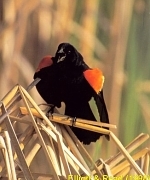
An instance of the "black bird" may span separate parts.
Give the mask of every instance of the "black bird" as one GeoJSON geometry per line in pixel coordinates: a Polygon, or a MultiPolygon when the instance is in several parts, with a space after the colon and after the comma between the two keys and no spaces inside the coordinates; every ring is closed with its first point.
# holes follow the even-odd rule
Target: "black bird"
{"type": "Polygon", "coordinates": [[[57,106],[58,108],[61,107],[61,102],[60,91],[58,83],[59,75],[57,70],[57,66],[53,64],[52,56],[47,56],[43,57],[38,66],[34,75],[34,79],[39,78],[41,79],[37,85],[36,84],[36,88],[41,97],[51,106],[50,112],[51,111],[53,112],[54,107],[57,106]]]}
{"type": "MultiPolygon", "coordinates": [[[[96,103],[98,111],[100,115],[100,119],[102,122],[109,123],[109,120],[107,111],[106,106],[104,100],[102,88],[103,87],[104,77],[99,69],[91,69],[84,61],[82,56],[71,44],[67,43],[61,43],[58,47],[58,49],[53,60],[54,64],[57,64],[57,66],[61,75],[60,84],[61,82],[62,96],[63,100],[66,106],[65,113],[67,115],[91,120],[96,121],[96,119],[90,107],[89,102],[93,96],[96,103]]],[[[102,134],[97,133],[90,131],[84,130],[77,128],[74,127],[73,130],[79,140],[85,144],[88,144],[93,141],[95,142],[102,134]]]]}
{"type": "MultiPolygon", "coordinates": [[[[54,62],[49,64],[47,63],[40,63],[44,64],[44,68],[39,67],[40,71],[35,73],[36,75],[33,77],[39,77],[39,73],[43,71],[43,75],[41,79],[41,83],[37,84],[37,89],[44,100],[48,103],[53,104],[58,107],[62,101],[64,102],[66,107],[65,112],[66,115],[90,120],[97,121],[90,107],[89,102],[93,96],[96,103],[98,111],[100,115],[100,119],[102,122],[109,123],[109,120],[107,111],[106,106],[104,101],[102,87],[103,87],[104,77],[99,69],[91,69],[84,61],[82,56],[71,44],[67,43],[62,43],[58,46],[58,50],[56,52],[55,56],[50,59],[54,62]],[[51,90],[50,86],[53,86],[53,91],[51,90]]],[[[74,127],[72,129],[75,134],[81,142],[85,144],[89,144],[99,139],[102,134],[74,127]]]]}

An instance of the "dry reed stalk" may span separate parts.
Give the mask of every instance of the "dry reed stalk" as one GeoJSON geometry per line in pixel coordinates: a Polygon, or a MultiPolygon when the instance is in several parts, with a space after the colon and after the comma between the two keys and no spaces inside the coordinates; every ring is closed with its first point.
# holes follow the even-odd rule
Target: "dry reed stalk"
{"type": "MultiPolygon", "coordinates": [[[[7,115],[5,119],[5,123],[10,136],[15,149],[19,160],[22,167],[22,170],[26,176],[29,180],[33,180],[32,174],[31,173],[29,169],[25,160],[24,154],[22,152],[20,148],[18,140],[12,125],[8,115],[7,115]]],[[[7,113],[5,106],[2,104],[1,110],[2,108],[2,113],[8,114],[7,113]]]]}
{"type": "Polygon", "coordinates": [[[27,144],[33,135],[35,131],[34,130],[33,126],[28,126],[22,133],[21,135],[18,135],[18,139],[21,147],[21,143],[25,145],[27,144]]]}
{"type": "Polygon", "coordinates": [[[11,174],[13,180],[17,180],[15,169],[15,167],[13,157],[12,149],[10,139],[8,132],[9,131],[4,131],[4,135],[6,140],[6,146],[8,151],[8,155],[10,164],[11,172],[12,176],[11,174]]]}
{"type": "Polygon", "coordinates": [[[60,160],[62,163],[61,164],[63,168],[61,169],[63,169],[65,174],[64,174],[66,178],[67,176],[67,175],[71,174],[70,168],[68,163],[67,160],[64,150],[62,146],[63,142],[62,143],[62,138],[60,134],[57,134],[56,137],[57,138],[58,150],[60,156],[60,160]]]}
{"type": "MultiPolygon", "coordinates": [[[[33,132],[34,130],[32,126],[30,128],[30,126],[20,135],[22,136],[18,137],[19,145],[21,150],[23,151],[25,147],[31,139],[32,137],[33,132]]],[[[14,160],[18,159],[17,158],[17,154],[15,152],[14,154],[14,160]]]]}
{"type": "Polygon", "coordinates": [[[22,89],[23,88],[19,86],[19,90],[22,98],[23,99],[26,106],[28,110],[29,115],[32,121],[32,123],[34,127],[39,139],[42,146],[45,154],[47,158],[50,168],[52,168],[53,175],[56,180],[59,180],[59,178],[55,170],[55,168],[50,155],[48,151],[45,143],[43,138],[37,125],[31,111],[30,112],[30,108],[26,98],[25,99],[25,95],[22,89]]]}
{"type": "Polygon", "coordinates": [[[70,166],[71,172],[71,174],[75,174],[80,176],[80,170],[78,166],[70,157],[70,156],[67,155],[67,159],[70,166]],[[72,167],[73,167],[73,168],[72,169],[72,167]]]}
{"type": "MultiPolygon", "coordinates": [[[[58,122],[56,123],[61,123],[62,120],[62,125],[63,124],[70,125],[72,125],[72,122],[74,118],[72,117],[66,116],[68,115],[63,115],[55,113],[53,113],[53,116],[50,116],[50,120],[53,121],[58,122]],[[66,121],[65,124],[63,121],[66,121]],[[61,122],[60,120],[61,118],[61,122]]],[[[85,124],[90,125],[92,125],[100,127],[112,128],[116,129],[116,125],[105,123],[100,122],[96,122],[88,120],[78,118],[77,117],[76,122],[85,124]]]]}
{"type": "MultiPolygon", "coordinates": [[[[4,157],[2,148],[0,152],[1,152],[1,154],[2,158],[3,157],[0,162],[0,177],[1,177],[7,173],[7,171],[6,173],[7,169],[4,157]]],[[[0,140],[1,140],[1,139],[0,138],[0,140]]]]}
{"type": "Polygon", "coordinates": [[[29,120],[24,120],[23,118],[17,117],[11,115],[9,116],[11,120],[17,122],[30,125],[33,123],[29,120]]]}
{"type": "Polygon", "coordinates": [[[52,138],[47,136],[47,134],[43,131],[41,131],[43,137],[47,147],[48,151],[51,156],[52,160],[54,164],[55,170],[60,177],[61,173],[59,162],[57,158],[57,155],[56,150],[53,143],[52,138]]]}
{"type": "Polygon", "coordinates": [[[15,86],[5,95],[1,101],[2,101],[5,107],[7,107],[10,102],[11,100],[12,102],[12,97],[14,97],[18,91],[18,85],[15,86]]]}
{"type": "MultiPolygon", "coordinates": [[[[72,126],[72,122],[74,118],[66,115],[62,115],[57,113],[53,113],[52,116],[49,117],[51,121],[63,124],[72,126]]],[[[92,121],[78,118],[77,117],[76,122],[77,122],[89,125],[92,125],[100,127],[114,128],[115,129],[117,128],[116,125],[110,124],[99,122],[92,121]]],[[[34,116],[39,117],[37,118],[41,118],[41,116],[37,111],[35,108],[31,108],[31,110],[34,116]]],[[[27,113],[28,113],[26,108],[24,107],[20,107],[20,110],[23,115],[27,115],[27,113]]]]}
{"type": "Polygon", "coordinates": [[[123,169],[123,170],[117,173],[116,176],[117,177],[121,177],[119,176],[125,177],[128,173],[129,175],[129,173],[131,169],[131,168],[132,167],[128,166],[124,168],[123,169]]]}
{"type": "Polygon", "coordinates": [[[93,165],[94,171],[92,173],[93,175],[96,174],[100,176],[102,176],[102,174],[99,170],[89,154],[86,150],[82,144],[77,138],[70,128],[67,126],[65,126],[65,127],[69,133],[70,136],[77,146],[77,147],[81,153],[85,158],[85,161],[87,159],[91,165],[92,167],[93,165]]]}
{"type": "MultiPolygon", "coordinates": [[[[125,147],[128,152],[130,153],[137,148],[149,138],[149,135],[147,134],[143,134],[143,133],[141,134],[133,140],[130,144],[125,147]]],[[[107,160],[106,161],[107,164],[112,168],[121,161],[124,157],[122,153],[120,152],[111,158],[107,160]]]]}
{"type": "MultiPolygon", "coordinates": [[[[12,174],[10,164],[8,153],[5,142],[2,136],[0,136],[0,145],[1,147],[0,148],[2,152],[3,156],[6,166],[8,179],[11,180],[12,178],[12,174]]],[[[1,172],[0,175],[1,177],[1,172]]]]}
{"type": "MultiPolygon", "coordinates": [[[[102,168],[98,171],[101,173],[100,177],[103,177],[103,175],[107,175],[113,177],[113,176],[111,172],[110,167],[102,160],[104,159],[99,158],[98,163],[96,161],[96,164],[99,170],[99,163],[101,167],[102,168]]],[[[96,174],[95,171],[95,170],[91,172],[94,174],[96,174]]]]}
{"type": "MultiPolygon", "coordinates": [[[[50,141],[52,147],[54,151],[56,160],[60,169],[61,170],[59,170],[61,175],[65,177],[66,174],[65,171],[62,159],[60,154],[59,153],[58,145],[55,141],[54,139],[53,141],[53,138],[47,134],[50,141]]],[[[58,130],[58,127],[57,128],[58,130]]],[[[57,142],[57,139],[56,140],[57,142]]],[[[68,164],[67,165],[68,167],[68,164]]]]}
{"type": "Polygon", "coordinates": [[[137,173],[137,174],[142,175],[144,176],[145,174],[143,172],[135,162],[131,156],[126,150],[121,143],[117,138],[112,132],[110,132],[110,136],[114,142],[115,143],[122,153],[126,158],[137,173]]]}
{"type": "MultiPolygon", "coordinates": [[[[16,103],[20,100],[21,100],[21,99],[20,95],[18,91],[20,90],[18,88],[20,87],[17,85],[11,89],[1,101],[2,103],[3,101],[4,105],[7,109],[7,114],[2,115],[0,118],[0,123],[2,123],[2,122],[8,113],[9,114],[12,110],[12,109],[16,103]]],[[[27,87],[27,91],[28,91],[34,87],[32,86],[35,86],[40,80],[41,79],[37,78],[27,87]]],[[[0,104],[1,107],[3,105],[1,104],[0,104]]]]}
{"type": "MultiPolygon", "coordinates": [[[[123,168],[127,167],[131,164],[129,162],[125,160],[126,161],[124,161],[118,165],[111,169],[111,170],[114,175],[119,174],[117,173],[123,170],[123,168]]],[[[145,154],[149,152],[149,149],[145,148],[147,149],[144,149],[140,151],[131,157],[135,160],[133,161],[135,161],[139,160],[141,157],[145,156],[145,154]]]]}
{"type": "MultiPolygon", "coordinates": [[[[109,135],[109,133],[110,131],[106,129],[98,127],[98,126],[90,125],[91,123],[92,122],[88,123],[88,120],[85,120],[86,122],[86,125],[85,122],[83,123],[84,120],[82,120],[81,119],[82,123],[77,121],[79,120],[78,119],[77,117],[75,124],[74,122],[74,127],[76,127],[84,129],[89,130],[100,133],[104,134],[109,135]]],[[[53,115],[49,117],[49,119],[55,122],[61,123],[63,124],[72,126],[72,123],[74,118],[68,116],[62,115],[61,116],[59,115],[55,116],[56,113],[53,114],[53,115]]],[[[23,114],[27,114],[27,112],[25,108],[20,108],[20,109],[22,113],[23,114]]],[[[101,125],[97,122],[96,124],[99,124],[100,127],[101,125]]],[[[36,114],[38,113],[34,110],[33,112],[36,112],[36,114]]],[[[103,123],[104,128],[105,126],[104,124],[106,123],[103,123]]],[[[112,126],[110,125],[112,128],[113,126],[112,124],[112,126]]],[[[38,116],[39,118],[40,113],[38,116]]],[[[107,125],[108,128],[109,125],[107,125]]],[[[31,110],[32,112],[32,109],[31,110]]]]}
{"type": "MultiPolygon", "coordinates": [[[[73,175],[73,171],[74,173],[75,174],[80,175],[79,172],[79,167],[78,166],[73,160],[70,156],[69,157],[67,153],[66,152],[66,157],[69,164],[70,164],[70,168],[72,168],[72,171],[71,171],[73,175]]],[[[63,136],[63,141],[64,139],[66,145],[66,142],[68,147],[70,150],[70,147],[68,143],[67,144],[67,139],[64,137],[63,128],[62,126],[55,124],[57,128],[58,131],[58,128],[60,133],[60,130],[63,136]]],[[[63,163],[61,157],[60,160],[60,164],[62,167],[63,163]]],[[[64,173],[63,171],[62,175],[64,173]]],[[[63,169],[64,171],[64,168],[63,169]]]]}
{"type": "Polygon", "coordinates": [[[26,151],[25,155],[26,161],[28,165],[29,167],[31,163],[38,152],[41,148],[41,146],[39,142],[38,138],[36,138],[28,150],[29,151],[26,151]]]}
{"type": "Polygon", "coordinates": [[[146,153],[144,157],[143,171],[147,176],[149,169],[150,155],[149,153],[146,153]]]}
{"type": "MultiPolygon", "coordinates": [[[[69,149],[64,145],[66,144],[62,144],[63,149],[64,149],[67,154],[80,168],[86,175],[89,175],[89,173],[85,168],[80,162],[81,161],[77,161],[79,160],[73,155],[71,151],[69,151],[69,149]]],[[[52,129],[47,128],[44,124],[40,122],[40,125],[45,132],[50,136],[57,142],[57,138],[56,138],[55,134],[52,134],[54,133],[50,130],[52,129]]],[[[74,168],[73,166],[72,168],[74,168]]]]}
{"type": "Polygon", "coordinates": [[[113,177],[112,173],[109,166],[102,160],[103,168],[103,173],[105,176],[105,174],[109,176],[107,177],[113,177]]]}
{"type": "Polygon", "coordinates": [[[81,155],[81,151],[80,153],[77,147],[74,142],[73,142],[71,138],[67,132],[62,125],[61,129],[63,134],[63,136],[65,139],[68,145],[68,146],[73,153],[79,161],[83,164],[86,169],[90,172],[90,170],[87,164],[83,158],[82,153],[81,155]]]}

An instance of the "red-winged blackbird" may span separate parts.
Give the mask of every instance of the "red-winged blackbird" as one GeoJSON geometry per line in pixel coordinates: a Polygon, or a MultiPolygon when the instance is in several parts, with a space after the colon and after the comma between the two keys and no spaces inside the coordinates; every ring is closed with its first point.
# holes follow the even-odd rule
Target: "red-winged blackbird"
{"type": "Polygon", "coordinates": [[[51,56],[45,56],[40,62],[36,71],[34,75],[34,79],[39,78],[41,79],[39,83],[36,86],[37,90],[41,96],[47,103],[51,105],[52,109],[56,106],[59,108],[60,106],[61,108],[61,101],[59,85],[58,86],[59,77],[57,71],[57,67],[54,63],[53,65],[53,57],[51,56]]]}
{"type": "MultiPolygon", "coordinates": [[[[85,63],[82,56],[71,44],[67,43],[61,43],[58,47],[55,57],[48,57],[43,59],[40,64],[37,72],[35,73],[34,78],[38,77],[42,79],[36,86],[39,93],[47,103],[52,104],[55,106],[60,107],[61,102],[64,102],[66,107],[65,110],[65,114],[70,116],[75,117],[96,121],[96,119],[90,107],[89,102],[93,96],[96,103],[98,111],[100,115],[100,119],[102,122],[109,123],[109,120],[107,111],[103,96],[103,92],[102,90],[104,78],[101,71],[97,69],[92,69],[87,65],[85,63]]],[[[94,132],[73,127],[72,129],[75,134],[81,142],[85,144],[89,144],[91,142],[95,142],[102,134],[94,132]]]]}

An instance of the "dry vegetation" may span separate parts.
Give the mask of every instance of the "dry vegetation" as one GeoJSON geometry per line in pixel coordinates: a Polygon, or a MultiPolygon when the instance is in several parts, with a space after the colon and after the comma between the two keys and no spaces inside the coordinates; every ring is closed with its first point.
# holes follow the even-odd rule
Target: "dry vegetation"
{"type": "MultiPolygon", "coordinates": [[[[147,135],[150,131],[150,102],[149,98],[150,88],[150,75],[149,71],[150,63],[149,59],[150,57],[150,25],[149,20],[150,4],[149,0],[111,0],[98,0],[93,3],[93,0],[76,1],[42,0],[0,0],[0,98],[2,102],[1,106],[2,114],[0,118],[4,120],[4,114],[7,115],[5,121],[8,123],[2,123],[0,140],[1,146],[1,163],[0,176],[4,178],[7,174],[10,179],[23,176],[25,167],[25,174],[31,179],[39,176],[39,174],[32,174],[38,172],[59,178],[66,175],[69,172],[76,174],[85,175],[98,173],[101,177],[102,173],[110,173],[114,176],[125,175],[129,173],[148,174],[150,142],[147,135]],[[30,92],[30,96],[22,89],[32,82],[34,71],[40,59],[45,55],[50,54],[54,55],[59,42],[67,41],[73,44],[83,55],[87,63],[92,67],[99,67],[104,71],[105,77],[104,92],[111,123],[117,126],[117,129],[113,128],[109,132],[111,139],[109,142],[102,138],[90,147],[84,146],[78,142],[74,136],[68,135],[68,126],[55,123],[53,124],[47,120],[44,114],[39,110],[43,114],[32,112],[27,108],[32,106],[37,110],[37,104],[44,102],[39,96],[34,87],[30,92]],[[22,118],[15,113],[23,113],[20,109],[20,103],[13,98],[17,94],[22,93],[21,97],[23,100],[21,105],[27,109],[22,118]],[[132,156],[132,158],[120,143],[120,139],[124,146],[131,142],[126,148],[132,156]],[[16,111],[12,113],[11,103],[15,101],[15,106],[16,111]],[[10,139],[14,136],[17,142],[13,142],[11,148],[10,139]],[[60,127],[65,132],[61,135],[58,135],[60,127]],[[8,95],[7,92],[13,87],[13,93],[8,95]],[[138,163],[139,167],[135,165],[133,159],[138,163]],[[72,157],[68,156],[67,152],[72,153],[72,157]],[[29,102],[30,97],[36,101],[29,102]],[[52,130],[55,124],[57,131],[52,130]],[[15,84],[21,84],[22,86],[15,86],[15,84]],[[9,135],[12,130],[13,136],[9,135]],[[77,160],[72,160],[73,156],[77,160]],[[56,162],[57,169],[54,168],[56,162]],[[31,104],[35,103],[36,107],[31,104]],[[118,150],[121,152],[117,155],[118,150]],[[54,157],[52,160],[49,156],[54,157]],[[99,159],[95,165],[95,161],[99,159]],[[80,162],[81,166],[76,162],[80,162]]],[[[53,116],[64,124],[61,117],[53,116]]],[[[76,124],[85,126],[79,120],[76,124]]]]}
{"type": "MultiPolygon", "coordinates": [[[[74,180],[76,176],[94,179],[97,177],[102,180],[104,176],[114,178],[112,177],[123,178],[130,176],[130,177],[150,178],[149,173],[149,163],[150,149],[145,148],[135,153],[131,156],[130,153],[139,147],[150,137],[146,134],[141,134],[125,148],[111,130],[100,128],[102,127],[116,128],[116,126],[98,122],[94,124],[89,121],[83,120],[78,118],[74,124],[74,126],[109,135],[112,141],[119,151],[119,153],[105,160],[101,158],[95,162],[82,144],[76,137],[69,126],[72,126],[73,118],[56,113],[52,114],[48,119],[47,117],[24,88],[19,85],[14,86],[1,101],[1,115],[0,119],[1,125],[0,147],[1,153],[1,159],[0,164],[1,170],[0,175],[2,179],[26,179],[30,180],[35,179],[52,179],[56,180],[63,179],[70,179],[74,180]],[[41,156],[46,158],[45,163],[49,173],[44,173],[44,167],[39,170],[31,170],[30,164],[35,160],[40,148],[42,152],[41,156]],[[23,131],[18,134],[17,130],[20,124],[25,124],[23,131]],[[22,99],[24,107],[17,106],[22,99]]],[[[26,89],[29,90],[31,86],[26,89]]]]}

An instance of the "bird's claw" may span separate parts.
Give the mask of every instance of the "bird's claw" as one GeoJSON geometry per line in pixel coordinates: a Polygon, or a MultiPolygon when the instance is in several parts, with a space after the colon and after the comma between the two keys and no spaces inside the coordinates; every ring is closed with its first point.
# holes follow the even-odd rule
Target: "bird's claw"
{"type": "Polygon", "coordinates": [[[49,110],[46,112],[46,115],[49,119],[50,114],[51,115],[51,117],[54,112],[54,110],[55,106],[53,105],[51,105],[49,110]]]}
{"type": "Polygon", "coordinates": [[[75,116],[72,121],[72,127],[73,127],[75,123],[77,118],[75,116]]]}

